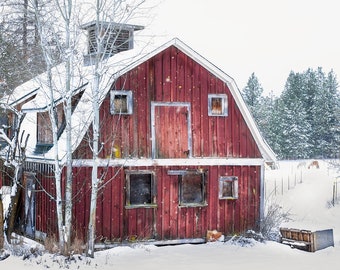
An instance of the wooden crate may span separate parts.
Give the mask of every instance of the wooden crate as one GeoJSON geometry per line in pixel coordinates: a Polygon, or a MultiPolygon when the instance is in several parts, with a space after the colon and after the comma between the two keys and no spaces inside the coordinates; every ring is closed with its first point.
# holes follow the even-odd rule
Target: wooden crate
{"type": "Polygon", "coordinates": [[[292,247],[296,248],[310,252],[314,252],[318,250],[323,249],[330,246],[334,246],[333,230],[331,229],[315,231],[295,229],[293,228],[280,228],[281,238],[281,243],[289,245],[292,247]]]}

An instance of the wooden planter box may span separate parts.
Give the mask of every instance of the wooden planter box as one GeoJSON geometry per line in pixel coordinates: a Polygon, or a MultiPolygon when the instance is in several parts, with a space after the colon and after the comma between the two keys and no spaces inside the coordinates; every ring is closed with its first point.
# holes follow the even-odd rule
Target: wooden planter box
{"type": "Polygon", "coordinates": [[[281,243],[289,245],[292,247],[307,251],[312,252],[326,248],[330,246],[334,246],[333,229],[331,229],[316,231],[303,230],[288,228],[280,228],[281,238],[281,243]]]}

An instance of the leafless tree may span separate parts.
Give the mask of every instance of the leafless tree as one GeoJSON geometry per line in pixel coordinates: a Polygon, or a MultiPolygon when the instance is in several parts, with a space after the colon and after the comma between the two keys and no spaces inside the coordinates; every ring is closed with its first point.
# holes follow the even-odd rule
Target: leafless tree
{"type": "Polygon", "coordinates": [[[92,87],[92,106],[93,110],[92,133],[93,134],[91,147],[92,151],[92,171],[90,209],[90,215],[88,227],[88,243],[87,256],[94,257],[94,249],[96,225],[96,216],[98,192],[102,183],[102,179],[100,177],[98,172],[99,164],[100,145],[99,134],[100,127],[99,104],[104,97],[100,90],[108,87],[107,83],[111,83],[113,82],[104,80],[103,74],[107,68],[105,59],[107,58],[106,51],[110,51],[111,55],[115,53],[110,46],[114,44],[119,35],[112,35],[113,32],[119,33],[121,30],[119,25],[127,23],[139,13],[146,0],[135,0],[131,1],[117,0],[110,1],[100,0],[96,0],[94,6],[93,10],[95,10],[95,38],[95,47],[97,48],[92,67],[93,78],[92,87]]]}
{"type": "MultiPolygon", "coordinates": [[[[85,3],[81,1],[73,0],[23,0],[25,9],[34,16],[34,20],[40,47],[47,71],[40,78],[39,84],[41,89],[49,99],[47,103],[53,139],[54,161],[54,177],[56,189],[55,197],[57,212],[58,235],[59,246],[61,253],[68,253],[71,244],[72,218],[72,135],[75,131],[71,130],[72,110],[72,97],[77,81],[74,74],[79,65],[79,59],[76,48],[79,44],[79,34],[80,26],[84,21],[81,16],[91,17],[95,24],[95,41],[97,49],[92,61],[90,74],[93,79],[90,83],[92,92],[91,98],[92,108],[92,136],[89,140],[93,155],[92,160],[92,171],[90,215],[88,226],[88,245],[87,255],[94,257],[94,251],[97,198],[103,180],[98,173],[99,164],[98,160],[101,149],[101,143],[99,139],[100,122],[99,113],[99,106],[105,95],[101,89],[107,89],[112,80],[108,80],[104,75],[107,70],[107,52],[109,44],[115,43],[116,36],[111,34],[121,31],[120,26],[141,15],[140,11],[146,0],[91,0],[85,3]],[[56,100],[56,94],[63,98],[63,109],[66,125],[65,129],[67,136],[67,158],[66,163],[67,171],[65,196],[63,199],[62,182],[62,174],[63,164],[60,164],[60,154],[58,148],[58,116],[56,100]]],[[[112,50],[110,54],[115,54],[112,50]]]]}
{"type": "MultiPolygon", "coordinates": [[[[6,234],[8,239],[13,230],[14,226],[19,197],[19,187],[21,184],[22,173],[22,169],[25,159],[25,152],[28,136],[23,132],[20,129],[21,124],[24,117],[24,114],[6,103],[1,103],[0,106],[2,112],[10,113],[13,115],[13,119],[12,126],[1,125],[0,130],[0,140],[4,142],[5,146],[5,150],[2,152],[6,153],[4,164],[7,167],[12,169],[14,173],[13,175],[11,189],[11,201],[8,212],[7,216],[3,217],[1,213],[2,218],[6,219],[7,226],[6,230],[7,230],[6,234]]],[[[3,232],[0,232],[1,233],[3,236],[3,232]]]]}

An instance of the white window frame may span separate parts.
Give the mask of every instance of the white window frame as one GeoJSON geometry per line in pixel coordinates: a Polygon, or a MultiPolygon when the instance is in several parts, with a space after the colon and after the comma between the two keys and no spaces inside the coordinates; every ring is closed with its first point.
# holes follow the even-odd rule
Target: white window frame
{"type": "Polygon", "coordinates": [[[211,116],[228,116],[228,98],[226,94],[208,94],[208,115],[211,116]],[[221,112],[215,112],[213,108],[213,104],[212,104],[214,99],[220,99],[221,101],[221,112]]]}
{"type": "Polygon", "coordinates": [[[220,176],[219,179],[219,199],[238,199],[238,177],[236,176],[220,176]],[[225,195],[224,192],[224,188],[226,184],[232,185],[231,186],[231,195],[225,195]]]}
{"type": "Polygon", "coordinates": [[[121,114],[124,115],[131,115],[133,112],[133,94],[131,90],[111,90],[110,101],[110,113],[113,115],[121,114]],[[126,112],[116,112],[115,107],[115,97],[117,96],[126,96],[126,100],[127,110],[126,112]]]}

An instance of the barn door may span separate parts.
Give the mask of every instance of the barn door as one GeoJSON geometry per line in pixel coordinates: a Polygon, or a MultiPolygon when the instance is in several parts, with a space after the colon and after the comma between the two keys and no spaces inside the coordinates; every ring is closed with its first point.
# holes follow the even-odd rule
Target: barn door
{"type": "Polygon", "coordinates": [[[184,158],[191,157],[191,128],[190,105],[189,103],[169,102],[164,103],[158,102],[153,102],[151,105],[152,137],[152,158],[184,158]]]}
{"type": "Polygon", "coordinates": [[[25,232],[27,236],[34,237],[35,235],[35,174],[29,172],[25,172],[24,175],[25,198],[25,215],[24,219],[25,225],[25,232]]]}

